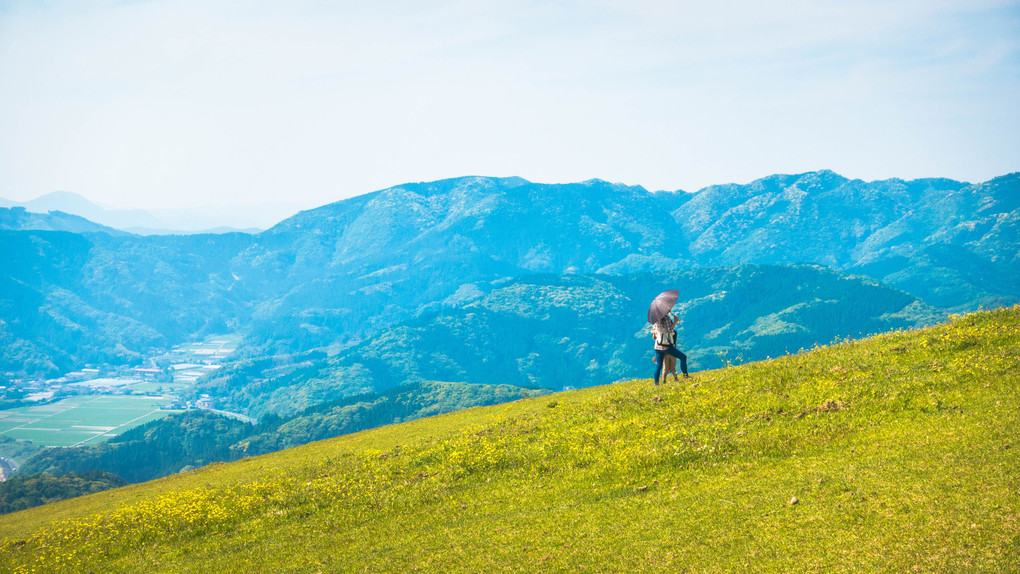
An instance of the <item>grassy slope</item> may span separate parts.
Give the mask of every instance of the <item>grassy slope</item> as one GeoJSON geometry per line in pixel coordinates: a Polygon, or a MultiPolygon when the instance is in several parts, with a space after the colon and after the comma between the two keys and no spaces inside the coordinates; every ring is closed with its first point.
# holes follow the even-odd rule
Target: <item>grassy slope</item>
{"type": "Polygon", "coordinates": [[[691,383],[654,388],[647,380],[587,389],[413,421],[0,517],[0,571],[136,572],[531,571],[609,572],[844,571],[999,572],[1020,570],[1020,407],[1020,307],[961,317],[948,325],[821,348],[803,355],[697,374],[691,383]]]}

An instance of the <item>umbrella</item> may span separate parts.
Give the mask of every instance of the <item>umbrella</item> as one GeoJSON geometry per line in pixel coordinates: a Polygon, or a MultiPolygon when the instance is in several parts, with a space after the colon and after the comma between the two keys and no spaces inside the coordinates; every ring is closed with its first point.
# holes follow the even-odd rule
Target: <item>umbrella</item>
{"type": "Polygon", "coordinates": [[[669,314],[677,300],[679,295],[679,291],[675,289],[671,289],[660,293],[652,302],[648,311],[648,322],[653,324],[663,317],[669,314]]]}

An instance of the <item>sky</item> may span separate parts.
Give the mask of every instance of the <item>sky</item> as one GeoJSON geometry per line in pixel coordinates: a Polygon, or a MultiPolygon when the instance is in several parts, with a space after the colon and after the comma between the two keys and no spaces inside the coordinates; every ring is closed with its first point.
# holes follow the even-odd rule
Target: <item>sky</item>
{"type": "Polygon", "coordinates": [[[944,177],[975,183],[1020,170],[1020,2],[995,0],[718,0],[713,2],[624,0],[384,0],[362,1],[162,0],[0,0],[0,197],[22,202],[61,189],[113,207],[143,209],[268,204],[315,206],[403,183],[469,175],[512,176],[548,183],[601,179],[658,190],[697,191],[705,186],[822,169],[861,179],[944,177]]]}

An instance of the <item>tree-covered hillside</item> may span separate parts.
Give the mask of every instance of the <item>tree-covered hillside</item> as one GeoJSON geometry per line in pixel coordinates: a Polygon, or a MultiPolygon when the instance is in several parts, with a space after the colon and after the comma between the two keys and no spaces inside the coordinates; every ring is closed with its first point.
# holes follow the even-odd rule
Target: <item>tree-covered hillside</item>
{"type": "Polygon", "coordinates": [[[860,277],[847,276],[818,266],[742,266],[681,272],[622,276],[532,275],[495,285],[480,285],[457,306],[407,320],[383,330],[376,336],[330,357],[308,358],[296,369],[281,370],[271,362],[244,362],[211,375],[201,386],[202,391],[221,397],[228,408],[287,414],[309,405],[361,393],[382,391],[397,385],[430,380],[501,383],[523,386],[584,387],[652,373],[651,344],[644,318],[649,300],[667,288],[679,288],[680,342],[695,370],[797,352],[816,343],[929,324],[943,315],[913,296],[860,277]]]}
{"type": "Polygon", "coordinates": [[[531,389],[506,385],[430,382],[408,383],[382,392],[351,397],[314,406],[287,418],[267,416],[260,422],[259,433],[235,444],[232,449],[245,456],[259,455],[363,430],[474,407],[498,404],[529,397],[541,396],[550,392],[546,389],[531,389]]]}
{"type": "Polygon", "coordinates": [[[97,470],[93,470],[82,473],[72,472],[56,476],[48,473],[44,473],[27,476],[19,476],[0,482],[0,514],[5,514],[37,506],[122,486],[128,484],[122,479],[109,473],[97,470]]]}
{"type": "Polygon", "coordinates": [[[1018,257],[1020,173],[976,185],[944,180],[862,182],[824,171],[788,176],[773,176],[747,184],[710,187],[695,194],[657,192],[596,180],[571,184],[536,184],[517,178],[463,178],[399,186],[303,212],[267,231],[237,259],[237,267],[267,279],[256,288],[267,298],[254,312],[250,341],[256,354],[288,353],[332,345],[347,346],[387,325],[458,300],[481,284],[534,273],[595,273],[616,275],[755,263],[810,263],[868,275],[950,310],[1015,303],[1019,298],[1020,264],[1018,257]]]}
{"type": "Polygon", "coordinates": [[[82,447],[61,447],[45,449],[27,460],[19,470],[19,475],[46,473],[57,475],[70,472],[84,472],[97,469],[111,473],[131,483],[150,480],[179,472],[185,469],[238,458],[231,451],[231,446],[255,433],[257,428],[246,422],[203,411],[189,411],[171,415],[130,430],[102,444],[82,447]]]}
{"type": "Polygon", "coordinates": [[[247,323],[253,298],[233,276],[229,263],[239,250],[251,243],[250,236],[238,234],[155,237],[115,237],[100,233],[84,235],[65,232],[29,231],[0,231],[0,251],[5,259],[0,275],[0,370],[53,376],[92,363],[133,364],[149,349],[162,348],[205,333],[242,329],[247,323]]]}

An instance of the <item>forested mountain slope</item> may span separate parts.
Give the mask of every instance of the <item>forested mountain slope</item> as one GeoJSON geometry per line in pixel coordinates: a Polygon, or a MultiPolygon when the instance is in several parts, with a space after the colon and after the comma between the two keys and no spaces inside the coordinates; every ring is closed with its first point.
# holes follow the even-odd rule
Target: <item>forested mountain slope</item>
{"type": "Polygon", "coordinates": [[[154,237],[112,236],[102,233],[80,234],[52,231],[0,231],[0,251],[5,259],[0,275],[0,371],[22,371],[53,376],[92,363],[130,364],[151,348],[163,348],[201,334],[239,330],[247,325],[253,303],[251,294],[232,276],[229,263],[240,249],[250,244],[250,236],[238,234],[154,237]]]}
{"type": "Polygon", "coordinates": [[[704,268],[693,271],[619,276],[555,275],[528,275],[496,286],[484,285],[456,305],[387,327],[374,337],[330,357],[313,358],[298,369],[279,370],[275,364],[239,363],[213,374],[201,385],[202,391],[221,397],[229,408],[252,412],[285,414],[339,396],[382,391],[396,385],[432,380],[498,383],[555,388],[591,386],[651,373],[651,343],[643,318],[649,300],[668,287],[680,289],[680,347],[689,353],[691,369],[698,370],[792,353],[820,342],[930,324],[942,314],[913,296],[862,277],[847,276],[818,266],[742,266],[733,268],[704,268]]]}
{"type": "Polygon", "coordinates": [[[255,340],[278,352],[343,341],[355,342],[358,336],[475,289],[479,284],[532,273],[588,273],[621,274],[755,263],[811,263],[864,273],[946,308],[973,308],[1015,302],[1020,269],[1017,245],[1020,234],[1020,175],[1012,174],[976,186],[947,180],[861,182],[826,171],[788,176],[773,176],[747,184],[709,187],[695,194],[658,192],[595,180],[573,184],[535,184],[516,178],[465,178],[399,186],[298,214],[261,235],[259,242],[237,258],[250,273],[270,279],[266,287],[281,295],[255,313],[255,340]],[[275,325],[292,329],[293,336],[283,339],[272,337],[275,325]]]}

